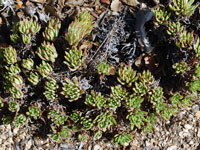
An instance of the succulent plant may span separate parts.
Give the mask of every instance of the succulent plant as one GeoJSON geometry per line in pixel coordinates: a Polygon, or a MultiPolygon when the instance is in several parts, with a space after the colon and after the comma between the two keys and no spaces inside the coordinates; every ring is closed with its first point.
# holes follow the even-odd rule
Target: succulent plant
{"type": "Polygon", "coordinates": [[[22,90],[15,87],[11,87],[9,90],[9,91],[13,98],[18,98],[19,99],[23,97],[24,95],[22,91],[20,91],[22,90]]]}
{"type": "Polygon", "coordinates": [[[27,119],[25,115],[23,114],[17,114],[14,119],[13,121],[13,125],[15,129],[16,128],[20,126],[24,126],[27,121],[27,119]]]}
{"type": "Polygon", "coordinates": [[[181,25],[180,22],[170,22],[168,26],[167,33],[172,36],[176,36],[183,32],[184,28],[185,27],[181,25]]]}
{"type": "Polygon", "coordinates": [[[31,35],[29,34],[23,34],[22,36],[22,40],[24,44],[30,44],[31,42],[31,35]]]}
{"type": "Polygon", "coordinates": [[[119,77],[117,79],[120,83],[120,84],[124,85],[128,85],[129,87],[131,86],[133,82],[135,82],[138,78],[136,75],[136,71],[133,71],[131,67],[132,66],[123,66],[125,67],[121,67],[118,71],[119,77]]]}
{"type": "Polygon", "coordinates": [[[97,107],[98,109],[102,109],[101,108],[106,106],[106,103],[107,99],[103,96],[102,96],[100,92],[97,94],[96,95],[94,91],[91,91],[91,94],[86,94],[85,104],[90,105],[94,107],[97,107]]]}
{"type": "Polygon", "coordinates": [[[43,36],[45,40],[52,41],[56,41],[54,40],[58,37],[59,31],[61,27],[61,21],[57,18],[53,18],[49,20],[48,25],[45,29],[44,33],[43,31],[43,36]]]}
{"type": "Polygon", "coordinates": [[[19,104],[15,101],[10,101],[9,104],[9,110],[12,112],[18,112],[20,108],[19,104]]]}
{"type": "Polygon", "coordinates": [[[85,12],[79,14],[79,15],[69,26],[67,33],[65,35],[65,39],[68,41],[69,45],[74,46],[76,46],[85,36],[89,35],[92,30],[94,26],[92,23],[92,17],[89,12],[85,11],[85,12]]]}
{"type": "Polygon", "coordinates": [[[169,19],[171,15],[171,13],[169,13],[164,9],[157,8],[153,13],[155,17],[155,22],[153,23],[157,26],[165,24],[167,24],[169,19]]]}
{"type": "Polygon", "coordinates": [[[48,118],[50,118],[53,123],[58,126],[65,124],[64,123],[68,118],[66,115],[57,110],[53,110],[48,113],[48,118]]]}
{"type": "Polygon", "coordinates": [[[179,36],[179,40],[176,41],[176,46],[179,46],[177,47],[181,48],[190,49],[188,50],[192,49],[192,47],[194,40],[194,33],[192,32],[190,33],[186,31],[182,31],[184,32],[181,32],[179,36]]]}
{"type": "Polygon", "coordinates": [[[41,27],[42,26],[38,24],[36,20],[35,22],[32,18],[30,21],[30,32],[34,34],[38,33],[40,31],[41,27]]]}
{"type": "Polygon", "coordinates": [[[82,133],[78,135],[78,137],[79,141],[84,142],[85,142],[91,137],[86,133],[82,133]]]}
{"type": "Polygon", "coordinates": [[[23,80],[21,76],[19,75],[13,75],[12,77],[11,75],[10,82],[11,82],[12,86],[17,88],[21,86],[22,86],[23,82],[23,80]]]}
{"type": "Polygon", "coordinates": [[[198,64],[196,64],[195,67],[195,71],[193,75],[193,78],[199,78],[200,76],[200,65],[198,64]]]}
{"type": "Polygon", "coordinates": [[[191,106],[192,105],[192,101],[190,100],[194,99],[190,96],[187,96],[183,98],[181,102],[183,106],[191,106]]]}
{"type": "Polygon", "coordinates": [[[111,87],[111,97],[113,97],[117,99],[122,100],[127,96],[127,94],[126,90],[121,87],[121,85],[116,85],[118,86],[111,87]]]}
{"type": "Polygon", "coordinates": [[[95,141],[96,140],[97,140],[101,138],[102,136],[102,132],[101,131],[97,131],[94,135],[93,137],[95,141]]]}
{"type": "Polygon", "coordinates": [[[66,83],[62,84],[65,86],[62,88],[64,90],[60,93],[62,94],[67,98],[68,98],[70,102],[77,100],[78,100],[83,92],[83,90],[81,88],[77,77],[74,77],[72,82],[71,80],[67,78],[65,79],[66,83]]]}
{"type": "Polygon", "coordinates": [[[4,58],[5,62],[9,64],[13,64],[17,62],[17,54],[15,49],[11,46],[9,46],[9,47],[4,49],[4,58]]]}
{"type": "Polygon", "coordinates": [[[66,61],[63,62],[68,66],[68,67],[71,71],[75,71],[80,68],[80,67],[84,65],[84,61],[86,57],[86,53],[84,50],[84,54],[80,48],[78,49],[75,47],[73,47],[69,52],[65,51],[65,55],[64,57],[66,61]]]}
{"type": "Polygon", "coordinates": [[[107,63],[106,61],[98,64],[98,68],[97,69],[99,74],[102,75],[100,74],[108,75],[112,74],[112,70],[114,70],[113,66],[108,64],[107,63]]]}
{"type": "Polygon", "coordinates": [[[198,95],[198,91],[200,91],[200,79],[195,79],[193,80],[189,83],[188,84],[189,89],[192,93],[193,95],[197,97],[198,95]]]}
{"type": "MultiPolygon", "coordinates": [[[[61,20],[54,18],[49,20],[47,26],[43,29],[42,34],[35,35],[40,31],[41,27],[37,19],[24,19],[15,25],[10,36],[12,46],[7,47],[6,43],[1,43],[0,45],[7,48],[0,48],[0,74],[2,86],[0,86],[0,94],[3,94],[4,99],[0,98],[0,110],[11,114],[3,114],[2,120],[4,124],[11,123],[16,127],[22,126],[29,121],[37,127],[41,123],[34,119],[40,119],[44,122],[49,123],[50,131],[50,138],[56,141],[74,140],[77,136],[81,142],[80,146],[89,139],[94,140],[98,140],[103,136],[111,135],[115,134],[113,141],[120,144],[125,148],[133,138],[132,133],[139,129],[139,131],[153,132],[158,117],[162,117],[166,120],[177,113],[180,108],[192,105],[192,101],[200,97],[200,67],[199,63],[200,49],[200,40],[194,31],[190,30],[189,24],[192,22],[195,30],[198,23],[194,23],[194,19],[188,20],[190,15],[192,15],[198,2],[191,0],[173,0],[169,4],[171,9],[175,10],[178,17],[162,8],[158,8],[154,11],[155,19],[155,29],[161,24],[160,28],[167,30],[167,34],[162,35],[167,38],[161,40],[161,43],[166,44],[168,40],[171,45],[175,43],[180,49],[180,51],[174,51],[170,54],[161,52],[170,56],[164,57],[168,66],[174,61],[169,58],[177,58],[181,61],[173,66],[174,70],[186,73],[181,75],[182,79],[186,78],[186,86],[178,88],[175,93],[173,89],[168,93],[164,93],[169,89],[168,84],[163,83],[167,77],[162,76],[161,68],[163,60],[157,60],[163,55],[153,55],[151,63],[149,54],[141,58],[145,63],[141,67],[134,71],[130,65],[122,65],[117,70],[118,75],[115,75],[115,68],[102,60],[97,65],[97,76],[89,76],[93,73],[87,71],[90,67],[84,67],[84,71],[79,71],[86,64],[86,51],[85,47],[89,48],[96,44],[92,42],[81,43],[81,40],[91,33],[94,26],[90,13],[86,11],[79,14],[76,18],[69,26],[68,30],[65,34],[65,38],[67,43],[63,61],[68,69],[64,69],[58,60],[57,62],[58,54],[54,45],[62,42],[62,37],[57,39],[61,25],[61,20]],[[109,75],[104,79],[112,79],[113,83],[106,83],[107,80],[102,80],[105,75],[109,75]],[[100,77],[101,85],[95,82],[97,77],[100,77]],[[159,86],[160,78],[166,90],[159,86]],[[72,103],[63,104],[65,99],[72,103]],[[61,92],[59,86],[63,81],[63,85],[61,92]],[[151,71],[155,74],[158,79],[156,81],[151,71]],[[43,41],[39,47],[36,47],[40,41],[43,41]],[[183,6],[183,1],[190,3],[183,6]],[[114,81],[117,77],[119,84],[114,81]],[[187,60],[188,65],[182,61],[187,60]],[[44,107],[48,110],[40,110],[44,107]],[[70,137],[72,132],[74,132],[72,138],[70,137]],[[151,70],[144,70],[145,67],[151,70]],[[38,57],[41,59],[37,63],[38,57]],[[63,96],[59,96],[59,91],[63,96]],[[129,123],[130,129],[126,124],[129,123]],[[68,76],[64,81],[62,79],[68,76]],[[30,98],[34,98],[32,102],[30,98]],[[25,110],[26,114],[22,114],[25,110]],[[21,55],[17,56],[18,52],[21,55]],[[78,80],[83,77],[83,80],[78,80]],[[153,67],[159,65],[154,69],[153,67]],[[27,80],[31,83],[26,82],[27,80]]],[[[112,40],[118,36],[118,30],[114,27],[112,30],[112,40]]],[[[164,71],[167,75],[171,75],[170,67],[164,71]]],[[[144,24],[140,24],[142,35],[143,38],[144,24]]],[[[40,21],[44,14],[39,13],[40,21]]],[[[110,55],[105,60],[110,60],[110,55]]],[[[93,51],[87,54],[92,55],[93,51]]],[[[145,23],[145,18],[141,23],[145,23]]]]}
{"type": "Polygon", "coordinates": [[[59,132],[55,132],[57,133],[52,133],[48,136],[53,140],[56,141],[60,141],[61,140],[61,136],[59,132]]]}
{"type": "Polygon", "coordinates": [[[153,108],[156,108],[156,112],[159,113],[159,111],[163,110],[164,109],[160,108],[163,104],[164,107],[163,92],[162,88],[158,87],[160,88],[157,88],[153,89],[152,95],[150,96],[150,100],[153,105],[153,108]]]}
{"type": "Polygon", "coordinates": [[[0,108],[4,107],[4,104],[3,99],[4,98],[0,97],[0,108]]]}
{"type": "Polygon", "coordinates": [[[15,43],[17,43],[18,39],[19,41],[20,36],[17,34],[11,34],[10,37],[11,41],[15,43]]]}
{"type": "Polygon", "coordinates": [[[180,62],[175,64],[171,67],[176,70],[176,73],[184,73],[190,69],[186,62],[180,62]]]}
{"type": "Polygon", "coordinates": [[[45,82],[45,89],[50,91],[54,91],[58,89],[58,86],[56,82],[53,78],[48,78],[48,81],[45,82]]]}
{"type": "Polygon", "coordinates": [[[30,44],[33,37],[33,35],[34,35],[40,31],[41,27],[37,22],[38,21],[36,21],[31,18],[32,19],[27,19],[27,18],[22,20],[14,26],[13,30],[13,34],[10,35],[10,38],[12,42],[17,43],[21,36],[21,38],[23,43],[26,44],[30,44]]]}
{"type": "Polygon", "coordinates": [[[49,61],[53,63],[58,56],[56,49],[53,44],[54,43],[50,44],[49,42],[45,42],[45,40],[38,49],[36,53],[37,53],[37,54],[41,59],[45,61],[49,61]]]}
{"type": "Polygon", "coordinates": [[[18,65],[19,64],[14,64],[13,66],[13,64],[9,66],[4,67],[7,69],[8,73],[8,74],[12,76],[12,75],[16,75],[20,73],[21,71],[21,70],[18,65]]]}
{"type": "Polygon", "coordinates": [[[17,24],[16,24],[14,32],[15,34],[18,30],[21,34],[26,35],[31,33],[35,34],[39,32],[41,28],[41,26],[37,23],[38,22],[32,19],[33,18],[29,19],[25,18],[27,19],[22,20],[17,24]]]}
{"type": "Polygon", "coordinates": [[[56,91],[47,91],[49,90],[46,91],[43,93],[47,100],[54,101],[56,99],[57,95],[55,92],[56,91]]]}
{"type": "Polygon", "coordinates": [[[62,138],[66,138],[70,136],[70,128],[69,130],[68,126],[63,126],[60,132],[60,134],[62,138]]]}
{"type": "Polygon", "coordinates": [[[70,115],[72,120],[76,123],[81,119],[82,113],[79,111],[73,111],[71,115],[70,115]]]}
{"type": "Polygon", "coordinates": [[[112,114],[113,113],[111,113],[108,111],[104,112],[103,112],[95,118],[94,122],[98,123],[97,124],[97,127],[101,130],[105,132],[105,131],[111,127],[111,125],[116,125],[117,123],[115,119],[112,114]]]}
{"type": "Polygon", "coordinates": [[[150,90],[147,85],[146,85],[144,81],[139,81],[141,82],[135,82],[135,88],[134,86],[133,91],[139,95],[143,96],[150,90]]]}
{"type": "Polygon", "coordinates": [[[86,117],[81,117],[81,122],[80,122],[83,126],[84,131],[85,130],[88,130],[92,128],[94,125],[92,119],[88,116],[84,116],[86,117]]]}
{"type": "Polygon", "coordinates": [[[19,32],[22,34],[29,34],[30,32],[31,23],[30,22],[28,19],[23,19],[25,20],[21,20],[19,23],[19,25],[17,25],[18,27],[19,32]]]}
{"type": "Polygon", "coordinates": [[[40,65],[36,67],[38,71],[42,76],[44,78],[48,76],[53,70],[49,63],[48,63],[44,61],[43,60],[41,65],[40,63],[40,65]]]}
{"type": "Polygon", "coordinates": [[[34,85],[37,85],[40,80],[40,77],[38,73],[36,72],[30,72],[30,76],[29,74],[28,80],[34,85]]]}
{"type": "Polygon", "coordinates": [[[55,100],[56,96],[57,98],[56,91],[58,88],[58,86],[56,82],[53,78],[48,78],[48,81],[45,82],[45,86],[46,92],[45,90],[44,94],[47,99],[47,100],[51,100],[51,101],[55,100]]]}
{"type": "Polygon", "coordinates": [[[123,146],[128,146],[129,142],[133,140],[133,137],[128,133],[124,133],[122,134],[117,134],[115,135],[113,140],[114,142],[123,146]]]}
{"type": "Polygon", "coordinates": [[[154,83],[155,82],[155,78],[154,77],[149,70],[144,70],[141,75],[140,73],[138,74],[140,81],[141,81],[145,83],[145,84],[149,84],[150,85],[154,83]]]}
{"type": "Polygon", "coordinates": [[[135,109],[134,112],[130,110],[128,115],[126,117],[130,122],[130,126],[131,130],[133,130],[135,126],[136,127],[139,129],[143,128],[141,127],[144,126],[146,121],[147,121],[145,117],[147,113],[147,112],[142,111],[139,109],[135,109]]]}
{"type": "Polygon", "coordinates": [[[171,116],[176,114],[178,112],[178,108],[176,107],[172,107],[174,106],[170,107],[165,107],[165,109],[161,112],[161,116],[165,119],[168,119],[166,120],[170,119],[171,116]]]}
{"type": "Polygon", "coordinates": [[[193,45],[196,56],[196,57],[200,57],[200,38],[198,37],[194,45],[193,45]]]}
{"type": "Polygon", "coordinates": [[[131,94],[127,100],[126,99],[126,104],[129,109],[139,109],[142,102],[143,102],[143,98],[140,97],[142,96],[138,96],[134,94],[132,94],[132,96],[131,94]]]}
{"type": "Polygon", "coordinates": [[[22,67],[28,70],[32,70],[34,63],[33,59],[29,58],[25,59],[23,59],[22,62],[22,67]]]}
{"type": "Polygon", "coordinates": [[[111,97],[107,99],[109,107],[109,109],[116,110],[117,108],[121,106],[121,101],[120,100],[113,97],[111,97]]]}
{"type": "Polygon", "coordinates": [[[118,85],[114,87],[111,87],[111,91],[110,98],[108,100],[109,104],[109,108],[113,109],[117,109],[116,108],[121,106],[121,101],[124,100],[127,95],[127,93],[125,89],[122,89],[121,85],[118,85]]]}
{"type": "Polygon", "coordinates": [[[35,118],[33,119],[37,119],[41,114],[41,111],[38,106],[29,106],[28,111],[26,114],[29,116],[35,118]]]}
{"type": "Polygon", "coordinates": [[[157,118],[155,114],[153,113],[150,114],[150,115],[146,117],[146,121],[147,121],[146,125],[143,130],[145,132],[153,132],[154,128],[155,130],[154,124],[157,120],[157,118]]]}
{"type": "Polygon", "coordinates": [[[177,16],[180,16],[181,15],[190,17],[194,12],[195,10],[198,6],[198,4],[194,5],[192,5],[194,1],[195,0],[172,0],[172,3],[169,4],[169,8],[174,11],[177,16]]]}
{"type": "Polygon", "coordinates": [[[173,93],[175,94],[171,97],[170,97],[169,101],[170,100],[172,104],[172,106],[177,106],[181,105],[181,100],[183,97],[183,96],[176,92],[177,93],[173,93]]]}
{"type": "Polygon", "coordinates": [[[96,96],[94,91],[92,89],[91,94],[86,94],[85,103],[86,105],[90,105],[94,107],[96,106],[95,101],[96,96]]]}

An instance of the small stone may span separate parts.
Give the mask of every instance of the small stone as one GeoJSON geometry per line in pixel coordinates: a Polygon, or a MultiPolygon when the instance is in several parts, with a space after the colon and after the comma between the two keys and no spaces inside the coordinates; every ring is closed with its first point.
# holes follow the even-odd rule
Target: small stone
{"type": "Polygon", "coordinates": [[[197,111],[195,115],[197,119],[200,119],[200,111],[197,111]]]}
{"type": "Polygon", "coordinates": [[[8,138],[4,135],[6,134],[2,134],[1,136],[0,134],[0,139],[4,140],[8,138]]]}
{"type": "Polygon", "coordinates": [[[194,117],[191,113],[188,117],[188,118],[192,120],[194,117]]]}
{"type": "Polygon", "coordinates": [[[195,144],[194,143],[194,141],[192,140],[188,143],[191,145],[195,144]]]}
{"type": "Polygon", "coordinates": [[[13,143],[13,141],[12,137],[10,137],[6,140],[10,143],[13,143]]]}
{"type": "Polygon", "coordinates": [[[197,133],[197,137],[199,137],[200,139],[200,128],[199,128],[197,133]]]}
{"type": "Polygon", "coordinates": [[[189,130],[192,129],[192,126],[188,124],[187,123],[184,127],[189,130]]]}
{"type": "Polygon", "coordinates": [[[167,150],[177,150],[177,146],[175,145],[173,145],[169,147],[168,146],[167,150]]]}
{"type": "Polygon", "coordinates": [[[94,150],[100,150],[102,148],[97,144],[96,144],[93,149],[94,150]]]}
{"type": "Polygon", "coordinates": [[[179,117],[179,119],[183,119],[185,115],[185,111],[181,111],[178,115],[179,117]]]}
{"type": "Polygon", "coordinates": [[[183,138],[191,135],[190,134],[188,131],[188,130],[186,130],[179,132],[180,139],[181,138],[183,138]]]}
{"type": "Polygon", "coordinates": [[[199,110],[199,106],[196,104],[192,106],[192,111],[195,112],[199,110]]]}
{"type": "Polygon", "coordinates": [[[19,129],[20,128],[14,128],[13,133],[15,135],[18,133],[19,129]]]}
{"type": "Polygon", "coordinates": [[[69,146],[65,144],[61,144],[60,147],[66,149],[70,148],[69,147],[69,146]]]}
{"type": "Polygon", "coordinates": [[[147,147],[148,147],[152,145],[149,141],[147,141],[145,142],[146,146],[147,147]]]}
{"type": "Polygon", "coordinates": [[[29,150],[30,149],[32,145],[32,141],[30,139],[26,144],[25,149],[29,150]]]}

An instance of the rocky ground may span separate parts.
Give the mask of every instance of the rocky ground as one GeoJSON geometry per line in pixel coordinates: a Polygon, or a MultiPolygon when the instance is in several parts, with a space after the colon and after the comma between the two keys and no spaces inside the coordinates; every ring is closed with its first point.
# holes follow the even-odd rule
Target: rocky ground
{"type": "MultiPolygon", "coordinates": [[[[154,133],[140,133],[139,131],[135,132],[134,140],[127,147],[123,147],[114,143],[110,142],[104,138],[98,141],[93,142],[89,140],[87,144],[82,142],[81,143],[74,139],[68,139],[64,141],[60,142],[53,142],[50,138],[46,137],[42,138],[34,135],[31,128],[27,126],[13,129],[10,125],[0,125],[0,150],[83,150],[121,150],[119,149],[128,150],[200,150],[200,100],[198,100],[189,108],[182,108],[177,115],[172,117],[169,121],[163,120],[161,117],[156,125],[154,133]]],[[[80,0],[73,0],[77,2],[76,3],[72,0],[68,0],[69,6],[74,6],[70,11],[75,7],[79,9],[83,4],[84,6],[84,10],[87,6],[92,12],[94,8],[96,13],[97,14],[93,13],[93,16],[100,16],[102,12],[109,8],[112,12],[117,13],[121,9],[122,3],[117,0],[113,0],[111,4],[111,0],[101,0],[94,3],[89,0],[84,4],[80,0]],[[99,5],[99,7],[94,7],[94,5],[99,5]],[[92,7],[89,7],[91,3],[92,7]],[[85,4],[88,2],[88,5],[85,4]]],[[[134,0],[120,0],[125,4],[132,7],[139,3],[138,1],[134,0]]],[[[32,12],[28,11],[32,6],[27,4],[24,9],[28,15],[32,12]]],[[[56,16],[62,18],[63,16],[56,12],[52,9],[51,12],[56,16]]],[[[147,2],[151,2],[155,5],[159,3],[159,0],[150,0],[147,2]]],[[[31,2],[35,2],[40,4],[42,0],[30,0],[31,2]]],[[[20,3],[18,3],[18,7],[20,7],[20,3]]],[[[73,16],[73,12],[69,13],[73,16]]],[[[7,16],[3,16],[3,18],[7,16]]]]}
{"type": "MultiPolygon", "coordinates": [[[[136,133],[135,137],[128,147],[123,149],[130,150],[199,150],[200,148],[200,105],[198,104],[200,100],[197,100],[197,103],[192,106],[192,107],[187,109],[183,108],[177,115],[172,118],[167,122],[159,119],[159,123],[155,127],[154,133],[136,133]]],[[[64,141],[61,143],[56,143],[50,140],[49,138],[45,139],[39,139],[38,137],[34,137],[29,129],[30,128],[17,128],[13,130],[10,125],[0,125],[0,150],[79,150],[83,149],[92,150],[120,150],[121,148],[120,146],[113,143],[109,142],[105,139],[100,141],[96,141],[96,143],[75,143],[68,141],[64,141]]]]}

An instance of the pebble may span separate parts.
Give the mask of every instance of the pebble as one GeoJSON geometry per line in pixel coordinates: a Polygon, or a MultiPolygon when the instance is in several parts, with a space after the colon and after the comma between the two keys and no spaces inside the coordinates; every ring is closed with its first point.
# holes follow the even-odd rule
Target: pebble
{"type": "Polygon", "coordinates": [[[4,140],[8,138],[5,136],[7,135],[3,134],[1,136],[0,134],[0,139],[4,140]]]}
{"type": "Polygon", "coordinates": [[[199,110],[199,106],[196,104],[192,106],[192,111],[195,112],[199,110]]]}
{"type": "Polygon", "coordinates": [[[168,146],[167,150],[177,150],[177,146],[175,145],[173,145],[169,147],[168,146]]]}
{"type": "Polygon", "coordinates": [[[184,127],[189,130],[193,128],[191,125],[187,124],[186,123],[184,127]]]}
{"type": "Polygon", "coordinates": [[[197,137],[199,137],[200,139],[200,128],[199,128],[197,133],[197,137]]]}
{"type": "Polygon", "coordinates": [[[147,141],[145,142],[146,146],[147,147],[148,147],[152,145],[151,142],[147,141]]]}
{"type": "Polygon", "coordinates": [[[188,143],[191,145],[195,144],[194,143],[194,141],[192,140],[188,143]]]}
{"type": "Polygon", "coordinates": [[[200,119],[200,111],[197,111],[195,115],[197,119],[200,119]]]}
{"type": "Polygon", "coordinates": [[[178,116],[179,116],[180,119],[183,119],[185,115],[185,111],[181,111],[178,116]]]}
{"type": "Polygon", "coordinates": [[[101,149],[100,145],[96,144],[93,149],[94,150],[100,150],[101,149]]]}

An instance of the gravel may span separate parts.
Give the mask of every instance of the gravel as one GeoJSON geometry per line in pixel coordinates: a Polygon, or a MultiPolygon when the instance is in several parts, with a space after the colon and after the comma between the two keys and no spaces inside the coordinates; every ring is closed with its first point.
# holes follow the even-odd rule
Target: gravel
{"type": "MultiPolygon", "coordinates": [[[[172,117],[169,121],[164,120],[160,118],[155,126],[155,131],[152,133],[142,133],[136,132],[134,139],[127,148],[131,150],[196,150],[200,149],[200,112],[199,105],[195,104],[190,108],[182,108],[177,115],[172,117]]],[[[107,140],[108,139],[104,139],[97,141],[90,141],[81,144],[80,142],[64,141],[57,143],[52,141],[48,138],[44,139],[40,139],[38,136],[33,136],[29,128],[23,127],[25,128],[17,128],[13,129],[10,125],[0,125],[0,150],[53,150],[51,149],[58,150],[76,150],[80,149],[95,150],[119,150],[123,148],[107,140]]]]}
{"type": "MultiPolygon", "coordinates": [[[[195,104],[189,109],[183,108],[177,115],[173,117],[167,122],[159,118],[158,124],[155,125],[155,131],[152,133],[140,133],[136,132],[134,140],[130,144],[126,149],[135,150],[198,150],[200,147],[200,114],[199,106],[195,104]]],[[[63,142],[59,143],[54,142],[49,139],[40,139],[37,137],[33,137],[32,133],[26,128],[18,128],[12,129],[11,125],[0,125],[0,150],[50,150],[54,149],[55,150],[76,150],[80,149],[80,145],[80,143],[63,142]]],[[[90,141],[87,143],[82,143],[85,145],[81,149],[96,150],[117,150],[123,148],[105,139],[104,139],[100,141],[93,141],[95,142],[90,141]]]]}

